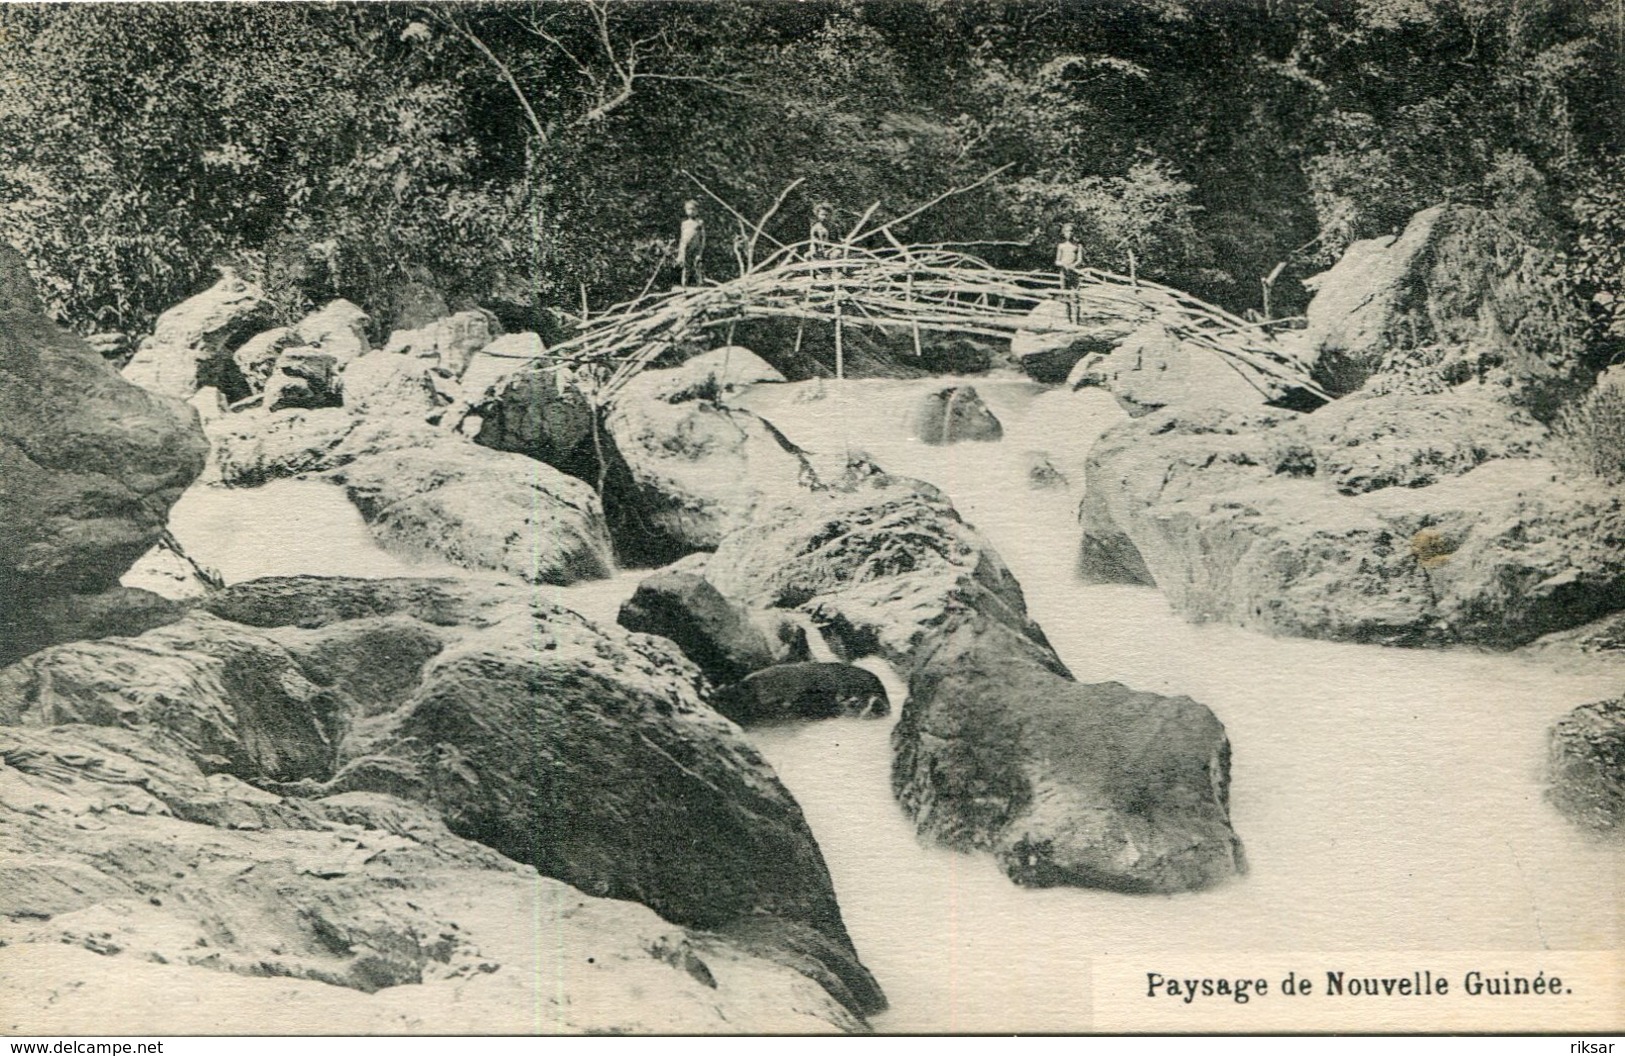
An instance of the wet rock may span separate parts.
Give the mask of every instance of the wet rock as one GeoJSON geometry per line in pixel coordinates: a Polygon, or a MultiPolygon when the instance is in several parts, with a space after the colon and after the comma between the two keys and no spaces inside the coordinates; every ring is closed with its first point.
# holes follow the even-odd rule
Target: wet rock
{"type": "Polygon", "coordinates": [[[1576,707],[1550,730],[1548,763],[1550,776],[1549,798],[1567,817],[1585,828],[1618,833],[1625,824],[1625,700],[1615,698],[1576,707]]]}
{"type": "Polygon", "coordinates": [[[342,400],[339,384],[340,362],[337,357],[319,348],[301,346],[283,351],[278,357],[275,369],[265,385],[264,406],[268,412],[290,409],[307,410],[341,406],[342,400]]]}
{"type": "Polygon", "coordinates": [[[1027,466],[1026,479],[1027,486],[1034,490],[1064,490],[1068,485],[1068,478],[1054,463],[1051,457],[1043,452],[1027,452],[1026,457],[1027,466]]]}
{"type": "Polygon", "coordinates": [[[267,383],[274,374],[279,357],[287,349],[298,347],[302,344],[292,327],[279,327],[265,331],[250,338],[233,352],[232,359],[251,393],[263,392],[267,383]]]}
{"type": "Polygon", "coordinates": [[[1584,306],[1549,278],[1563,272],[1548,250],[1532,245],[1481,210],[1463,206],[1440,206],[1417,213],[1399,236],[1355,242],[1333,268],[1304,282],[1315,294],[1308,307],[1305,344],[1316,360],[1315,379],[1336,395],[1369,385],[1377,392],[1437,392],[1463,384],[1483,384],[1506,401],[1546,421],[1561,402],[1582,390],[1587,379],[1583,361],[1584,306]]]}
{"type": "MultiPolygon", "coordinates": [[[[1090,456],[1083,518],[1085,556],[1115,555],[1121,565],[1143,569],[1178,612],[1193,620],[1218,620],[1282,634],[1395,644],[1466,642],[1509,648],[1621,608],[1625,601],[1625,498],[1534,458],[1505,458],[1479,463],[1483,448],[1450,431],[1430,432],[1438,423],[1479,423],[1474,414],[1404,417],[1421,432],[1378,444],[1354,443],[1356,462],[1344,462],[1336,436],[1360,436],[1356,423],[1384,417],[1318,418],[1163,411],[1108,433],[1090,456]]],[[[1485,442],[1519,449],[1525,434],[1515,421],[1485,442]]]]}
{"type": "Polygon", "coordinates": [[[1136,329],[1108,352],[1096,352],[1081,359],[1065,380],[1071,388],[1100,387],[1110,391],[1128,413],[1137,417],[1166,406],[1215,406],[1249,408],[1286,397],[1287,387],[1251,372],[1245,377],[1218,353],[1178,339],[1156,322],[1136,329]]]}
{"type": "Polygon", "coordinates": [[[755,609],[789,609],[805,613],[833,645],[849,658],[877,654],[907,671],[940,630],[948,614],[973,607],[1042,641],[1042,632],[1028,619],[1020,586],[988,543],[961,519],[942,494],[930,485],[877,472],[809,495],[792,504],[764,510],[724,540],[707,563],[705,577],[727,597],[755,609]]]}
{"type": "Polygon", "coordinates": [[[671,403],[667,397],[686,388],[683,378],[671,378],[666,371],[648,369],[619,391],[605,420],[605,430],[616,452],[605,502],[611,506],[616,542],[623,559],[632,564],[665,564],[688,553],[714,549],[728,533],[748,522],[758,508],[791,498],[812,486],[817,480],[805,456],[768,423],[752,413],[700,398],[671,403]]]}
{"type": "Polygon", "coordinates": [[[0,250],[0,306],[0,488],[0,538],[6,542],[0,557],[0,654],[14,654],[33,633],[27,626],[32,608],[68,594],[98,594],[116,587],[120,576],[158,540],[172,505],[203,468],[206,447],[192,410],[175,400],[159,397],[124,380],[77,338],[57,328],[45,317],[19,258],[9,250],[0,250]]]}
{"type": "Polygon", "coordinates": [[[343,486],[383,548],[405,557],[434,557],[468,569],[505,572],[531,583],[565,584],[608,576],[615,565],[599,498],[587,484],[523,456],[488,450],[447,434],[423,433],[404,443],[399,432],[362,427],[348,437],[337,453],[346,461],[327,478],[343,486]]]}
{"type": "Polygon", "coordinates": [[[302,345],[313,346],[332,356],[339,369],[343,369],[348,363],[366,352],[369,346],[367,334],[370,316],[358,306],[344,299],[336,299],[303,318],[293,327],[294,335],[302,345]]]}
{"type": "Polygon", "coordinates": [[[122,373],[125,379],[155,394],[185,400],[202,386],[215,386],[232,402],[249,395],[251,390],[231,355],[238,346],[270,325],[274,309],[262,288],[227,273],[214,286],[159,315],[153,334],[142,342],[122,373]]]}
{"type": "Polygon", "coordinates": [[[1228,813],[1229,747],[1223,727],[1207,708],[1187,698],[1136,692],[1116,683],[1078,685],[1046,650],[1001,623],[973,617],[958,620],[917,667],[894,739],[893,789],[922,832],[959,849],[991,849],[1014,882],[1029,886],[1076,885],[1129,892],[1168,893],[1206,888],[1245,871],[1245,860],[1228,813]]]}
{"type": "Polygon", "coordinates": [[[791,720],[835,718],[840,716],[881,717],[890,713],[889,699],[881,680],[869,671],[843,663],[805,662],[767,667],[717,691],[712,699],[718,711],[742,725],[791,720]]]}
{"type": "Polygon", "coordinates": [[[924,444],[943,445],[966,441],[990,442],[1003,439],[1003,428],[972,386],[952,386],[925,396],[916,412],[915,434],[924,444]]]}
{"type": "Polygon", "coordinates": [[[729,602],[702,576],[691,573],[666,571],[644,579],[620,609],[617,622],[629,630],[660,636],[672,640],[715,685],[728,685],[777,662],[774,647],[746,610],[729,602]]]}

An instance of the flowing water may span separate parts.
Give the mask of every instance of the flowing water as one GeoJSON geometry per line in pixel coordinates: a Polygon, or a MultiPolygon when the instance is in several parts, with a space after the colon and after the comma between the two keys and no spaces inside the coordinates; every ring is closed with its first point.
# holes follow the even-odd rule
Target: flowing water
{"type": "MultiPolygon", "coordinates": [[[[763,385],[742,397],[828,469],[862,449],[887,470],[931,480],[992,542],[1022,583],[1032,612],[1077,678],[1190,696],[1209,706],[1226,725],[1233,747],[1232,817],[1250,858],[1250,875],[1211,891],[1177,896],[1129,896],[1079,889],[1024,890],[1008,883],[988,855],[955,853],[920,843],[889,790],[891,720],[833,720],[760,729],[749,734],[799,801],[827,859],[850,934],[893,1003],[874,1023],[880,1031],[1061,1031],[1085,1029],[1091,962],[1097,955],[1167,951],[1612,949],[1620,946],[1620,854],[1569,827],[1540,797],[1545,729],[1567,708],[1618,692],[1617,679],[1605,673],[1562,673],[1530,661],[1463,650],[1402,650],[1267,637],[1229,627],[1187,625],[1149,588],[1082,585],[1074,574],[1078,487],[1089,444],[1122,416],[1108,396],[1043,389],[1022,380],[970,379],[1006,428],[1003,441],[932,447],[910,440],[912,407],[945,379],[763,385]],[[1069,483],[1044,490],[1029,486],[1029,471],[1042,460],[1069,483]]],[[[338,487],[285,481],[247,492],[197,486],[175,508],[170,527],[194,558],[221,571],[228,582],[272,574],[421,575],[448,569],[404,562],[380,551],[338,487]]],[[[542,593],[607,624],[644,572],[542,593]]],[[[884,665],[865,661],[885,678],[899,707],[904,691],[884,665]]]]}
{"type": "Polygon", "coordinates": [[[1233,750],[1232,817],[1250,861],[1250,874],[1215,890],[1179,896],[1130,896],[1078,889],[1020,890],[987,857],[923,846],[889,793],[889,723],[844,721],[762,729],[750,734],[803,807],[828,861],[852,938],[893,1002],[874,1023],[880,1031],[1080,1030],[1093,956],[1147,951],[1328,951],[1610,949],[1619,946],[1621,855],[1574,830],[1540,798],[1545,730],[1568,708],[1618,692],[1617,675],[1560,673],[1526,660],[1465,650],[1408,650],[1275,638],[1224,626],[1192,626],[1173,614],[1152,588],[1082,585],[1074,573],[1081,464],[1094,438],[1123,417],[1104,393],[1049,390],[1022,381],[976,378],[973,383],[1006,429],[1003,441],[932,447],[910,440],[912,409],[941,379],[925,382],[857,381],[758,387],[743,400],[825,464],[860,449],[886,469],[935,482],[992,542],[1023,585],[1031,612],[1079,681],[1117,680],[1139,689],[1190,696],[1210,707],[1227,727],[1233,750]],[[1069,484],[1035,491],[1027,478],[1041,451],[1069,484]]]}

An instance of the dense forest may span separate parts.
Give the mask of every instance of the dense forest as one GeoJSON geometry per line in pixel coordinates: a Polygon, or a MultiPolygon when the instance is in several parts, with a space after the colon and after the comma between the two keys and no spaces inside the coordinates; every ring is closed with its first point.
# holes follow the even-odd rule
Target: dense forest
{"type": "Polygon", "coordinates": [[[700,197],[713,218],[712,265],[725,271],[733,220],[699,185],[754,218],[800,178],[773,224],[800,239],[815,203],[828,202],[842,231],[874,204],[892,215],[1006,165],[999,178],[904,228],[909,240],[985,240],[1009,264],[1045,265],[1059,223],[1075,221],[1090,264],[1162,278],[1237,310],[1265,309],[1263,278],[1274,275],[1270,315],[1302,310],[1302,285],[1356,239],[1393,232],[1417,209],[1451,200],[1489,207],[1506,223],[1565,254],[1568,289],[1591,303],[1603,361],[1625,328],[1625,120],[1625,10],[1618,0],[891,0],[803,3],[578,3],[293,5],[4,5],[0,18],[0,232],[30,260],[59,319],[82,331],[143,331],[158,311],[209,283],[217,266],[257,279],[293,313],[336,294],[364,304],[382,327],[402,287],[433,287],[454,306],[480,304],[544,333],[559,310],[624,298],[665,277],[683,198],[700,197]]]}

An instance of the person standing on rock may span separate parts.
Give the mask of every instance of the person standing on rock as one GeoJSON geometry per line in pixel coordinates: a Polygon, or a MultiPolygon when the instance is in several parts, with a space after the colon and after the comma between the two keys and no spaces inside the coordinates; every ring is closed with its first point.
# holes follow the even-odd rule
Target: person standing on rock
{"type": "Polygon", "coordinates": [[[1061,225],[1061,241],[1057,246],[1054,264],[1059,272],[1068,323],[1077,322],[1076,290],[1079,286],[1079,270],[1082,260],[1081,246],[1073,240],[1074,223],[1068,222],[1061,225]]]}
{"type": "Polygon", "coordinates": [[[705,224],[699,213],[698,200],[688,199],[683,203],[684,217],[681,222],[677,253],[681,269],[681,285],[687,287],[701,284],[704,280],[703,261],[705,246],[705,224]]]}

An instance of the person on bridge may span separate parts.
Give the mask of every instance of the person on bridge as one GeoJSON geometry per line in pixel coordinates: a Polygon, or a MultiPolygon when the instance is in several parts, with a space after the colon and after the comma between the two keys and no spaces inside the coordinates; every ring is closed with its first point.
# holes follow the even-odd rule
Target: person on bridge
{"type": "Polygon", "coordinates": [[[829,204],[821,203],[814,208],[814,218],[809,231],[809,259],[831,259],[834,255],[834,248],[828,223],[831,211],[829,204]]]}
{"type": "Polygon", "coordinates": [[[1077,314],[1076,295],[1080,279],[1079,270],[1082,264],[1082,247],[1073,240],[1074,223],[1066,222],[1061,225],[1061,241],[1057,246],[1054,264],[1059,272],[1068,323],[1075,323],[1077,314]]]}
{"type": "Polygon", "coordinates": [[[705,247],[705,228],[704,221],[699,214],[698,200],[688,199],[683,203],[684,217],[681,222],[677,253],[681,270],[681,286],[687,287],[704,283],[703,262],[705,247]]]}

